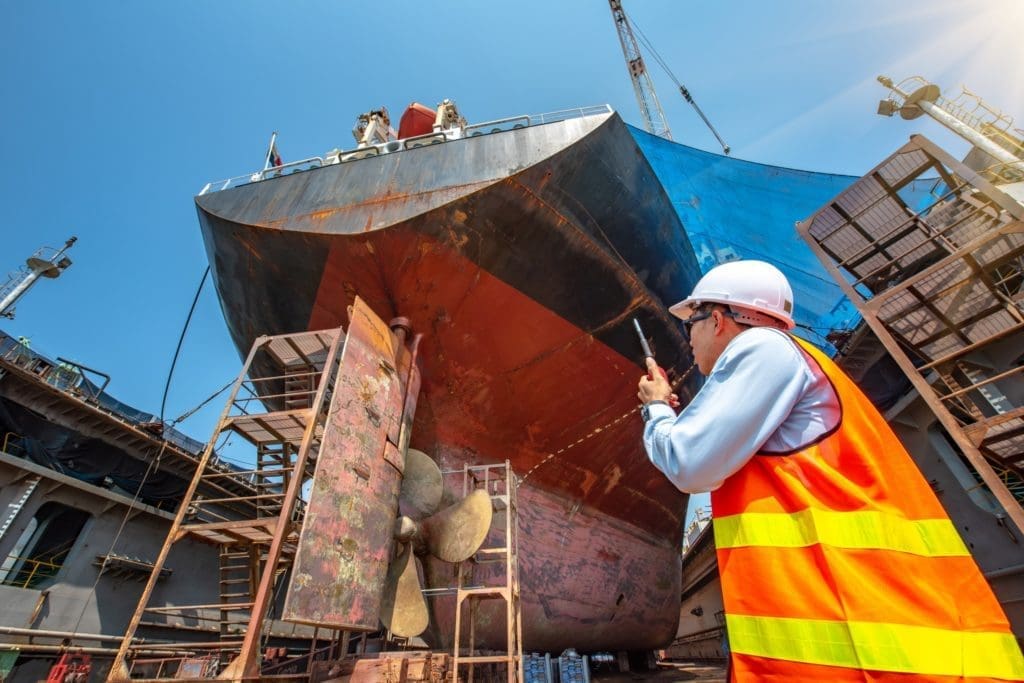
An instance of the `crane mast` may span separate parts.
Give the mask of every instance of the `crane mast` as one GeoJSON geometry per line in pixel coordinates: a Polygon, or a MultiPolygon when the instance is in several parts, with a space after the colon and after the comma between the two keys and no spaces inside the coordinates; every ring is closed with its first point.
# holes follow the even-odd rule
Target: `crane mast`
{"type": "Polygon", "coordinates": [[[647,132],[672,141],[670,130],[627,17],[621,5],[621,0],[609,0],[618,35],[647,132]]]}
{"type": "Polygon", "coordinates": [[[0,317],[14,318],[14,306],[18,299],[28,291],[40,277],[55,279],[73,263],[64,253],[73,246],[77,238],[72,236],[59,251],[44,247],[26,260],[26,265],[9,275],[8,280],[0,286],[0,317]]]}

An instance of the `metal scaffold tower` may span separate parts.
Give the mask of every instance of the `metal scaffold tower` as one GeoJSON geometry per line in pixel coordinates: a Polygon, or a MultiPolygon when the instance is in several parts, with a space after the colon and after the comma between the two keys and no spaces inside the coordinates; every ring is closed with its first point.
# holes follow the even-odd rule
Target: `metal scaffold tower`
{"type": "Polygon", "coordinates": [[[463,477],[463,499],[479,489],[488,493],[495,513],[495,524],[485,543],[467,560],[461,563],[457,570],[453,664],[453,679],[473,683],[475,665],[503,665],[507,683],[523,682],[521,604],[518,571],[518,521],[517,480],[508,460],[502,464],[475,466],[466,466],[460,471],[463,477]],[[477,652],[476,626],[482,618],[481,611],[486,602],[500,603],[500,607],[488,614],[488,622],[496,624],[500,617],[495,615],[503,611],[505,627],[505,650],[497,652],[477,652]],[[460,680],[461,667],[468,669],[466,678],[460,680]]]}
{"type": "Polygon", "coordinates": [[[340,329],[257,338],[233,388],[225,410],[199,464],[128,627],[111,672],[111,680],[139,678],[140,672],[132,670],[138,663],[127,659],[132,640],[143,619],[199,614],[203,620],[216,619],[221,637],[209,643],[186,642],[168,645],[166,649],[181,649],[181,660],[141,674],[150,678],[179,677],[191,667],[201,675],[230,665],[235,679],[257,666],[266,619],[283,576],[292,565],[304,511],[303,486],[311,477],[323,434],[344,336],[340,329]],[[220,546],[219,600],[201,605],[149,605],[157,581],[174,544],[188,534],[220,546]],[[257,448],[256,468],[243,472],[214,463],[214,446],[225,433],[235,433],[257,448]],[[251,481],[254,491],[210,498],[208,485],[241,477],[251,481]]]}
{"type": "Polygon", "coordinates": [[[1024,375],[1024,206],[1017,198],[1019,189],[1005,180],[1018,177],[1016,156],[976,172],[922,136],[916,134],[909,142],[800,225],[799,231],[951,436],[985,487],[990,490],[1018,530],[1024,532],[1024,375]],[[927,202],[911,205],[904,197],[903,189],[928,180],[935,186],[927,202]]]}
{"type": "MultiPolygon", "coordinates": [[[[310,673],[316,661],[343,657],[350,633],[379,630],[383,600],[395,601],[386,579],[394,545],[393,532],[419,381],[415,352],[420,336],[407,341],[408,321],[398,317],[388,326],[357,298],[349,310],[348,328],[256,338],[183,499],[126,631],[108,680],[199,680],[212,677],[230,680],[271,680],[295,678],[295,671],[310,673]],[[176,543],[187,536],[197,537],[220,548],[219,576],[211,576],[210,600],[194,605],[165,604],[157,584],[176,543]],[[206,642],[161,643],[161,649],[182,652],[181,656],[146,662],[132,656],[133,639],[145,620],[190,620],[217,625],[218,639],[206,642]],[[227,433],[239,436],[256,450],[252,470],[218,464],[214,447],[227,433]],[[308,655],[273,647],[275,635],[309,642],[308,655]],[[287,673],[263,654],[285,650],[287,673]]],[[[465,527],[451,523],[436,533],[443,541],[465,527]]]]}

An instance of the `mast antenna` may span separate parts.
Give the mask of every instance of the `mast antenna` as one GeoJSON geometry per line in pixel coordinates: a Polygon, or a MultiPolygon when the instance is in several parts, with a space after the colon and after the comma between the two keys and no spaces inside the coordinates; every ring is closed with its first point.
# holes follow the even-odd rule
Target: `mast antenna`
{"type": "Polygon", "coordinates": [[[6,282],[0,288],[0,317],[14,319],[14,305],[22,295],[26,293],[40,277],[55,279],[72,264],[71,260],[64,254],[78,240],[73,235],[58,252],[50,248],[42,248],[26,260],[26,265],[11,274],[6,282]]]}
{"type": "Polygon", "coordinates": [[[964,88],[959,97],[949,99],[941,95],[939,87],[918,76],[911,77],[896,85],[888,76],[878,76],[877,80],[890,91],[889,97],[879,102],[877,113],[884,116],[892,116],[898,112],[903,119],[913,120],[925,113],[996,160],[1000,166],[997,172],[1006,181],[1016,182],[1024,179],[1024,144],[1022,131],[1013,127],[1012,118],[987,104],[978,96],[964,88]]]}

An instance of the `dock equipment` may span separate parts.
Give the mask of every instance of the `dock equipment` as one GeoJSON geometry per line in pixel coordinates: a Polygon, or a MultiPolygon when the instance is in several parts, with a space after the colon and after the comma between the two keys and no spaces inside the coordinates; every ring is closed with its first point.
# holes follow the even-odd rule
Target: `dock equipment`
{"type": "MultiPolygon", "coordinates": [[[[622,6],[621,0],[608,0],[626,63],[646,130],[650,133],[668,140],[673,139],[666,117],[660,103],[632,28],[631,22],[622,6]]],[[[642,41],[658,63],[672,80],[686,102],[690,104],[721,146],[724,154],[729,155],[731,150],[699,106],[686,86],[678,80],[638,27],[642,41]]]]}
{"type": "Polygon", "coordinates": [[[219,639],[209,642],[183,642],[161,646],[183,652],[173,666],[163,665],[153,677],[202,678],[188,673],[201,658],[206,672],[213,657],[220,679],[274,679],[261,666],[261,651],[280,618],[301,625],[312,643],[306,670],[315,657],[339,656],[349,631],[376,631],[394,543],[392,535],[419,378],[415,352],[419,336],[407,341],[405,319],[395,319],[392,330],[358,298],[349,310],[348,328],[261,337],[255,341],[182,502],[121,643],[109,680],[136,680],[147,673],[131,671],[131,642],[145,615],[155,619],[189,618],[220,623],[219,639]],[[221,567],[216,599],[200,605],[150,605],[159,574],[175,543],[190,534],[221,547],[221,567]],[[241,472],[215,463],[214,446],[228,432],[240,437],[256,448],[255,468],[241,472]],[[198,494],[203,483],[241,477],[253,483],[256,493],[209,498],[198,494]]]}
{"type": "Polygon", "coordinates": [[[27,259],[25,266],[10,274],[5,282],[0,285],[0,317],[14,318],[15,304],[35,283],[41,277],[55,280],[65,270],[73,264],[65,254],[76,242],[77,238],[73,236],[68,239],[60,250],[44,247],[27,259]]]}
{"type": "Polygon", "coordinates": [[[463,466],[463,498],[467,498],[473,491],[487,491],[496,514],[497,528],[472,557],[458,564],[457,575],[454,649],[453,664],[454,680],[459,680],[463,666],[468,669],[465,681],[473,683],[475,666],[479,664],[504,665],[507,683],[524,682],[520,589],[518,577],[518,522],[517,479],[508,460],[499,465],[463,466]],[[500,601],[506,623],[505,650],[494,654],[481,654],[476,651],[476,627],[483,601],[500,601]],[[463,655],[463,637],[468,631],[468,642],[463,655]],[[488,571],[488,565],[493,565],[496,571],[488,571]]]}
{"type": "Polygon", "coordinates": [[[1019,531],[1024,534],[1024,387],[1024,211],[1020,198],[1016,158],[974,171],[919,134],[797,227],[800,233],[858,309],[864,319],[958,446],[982,483],[991,491],[1019,531]],[[915,182],[935,178],[931,199],[921,205],[909,205],[901,192],[915,182]]]}

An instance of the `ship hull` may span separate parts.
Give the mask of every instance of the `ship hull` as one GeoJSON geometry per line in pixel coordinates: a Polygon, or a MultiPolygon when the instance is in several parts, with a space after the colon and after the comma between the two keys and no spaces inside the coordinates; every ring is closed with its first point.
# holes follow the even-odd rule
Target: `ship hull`
{"type": "MultiPolygon", "coordinates": [[[[227,324],[239,349],[247,349],[256,336],[345,325],[347,308],[358,294],[382,317],[404,315],[424,338],[420,348],[423,384],[411,441],[446,469],[509,460],[521,479],[519,564],[526,648],[556,651],[569,646],[608,649],[655,648],[671,640],[679,616],[679,551],[686,500],[645,458],[635,390],[642,357],[630,319],[642,321],[661,362],[677,381],[684,401],[697,389],[688,347],[663,305],[687,294],[700,271],[675,211],[626,127],[616,115],[602,115],[511,131],[317,169],[197,197],[199,218],[227,324]]],[[[450,634],[451,611],[437,601],[435,633],[450,634]]],[[[426,570],[433,586],[452,571],[430,561],[426,570]]],[[[506,629],[478,630],[478,643],[495,642],[506,629]]]]}

